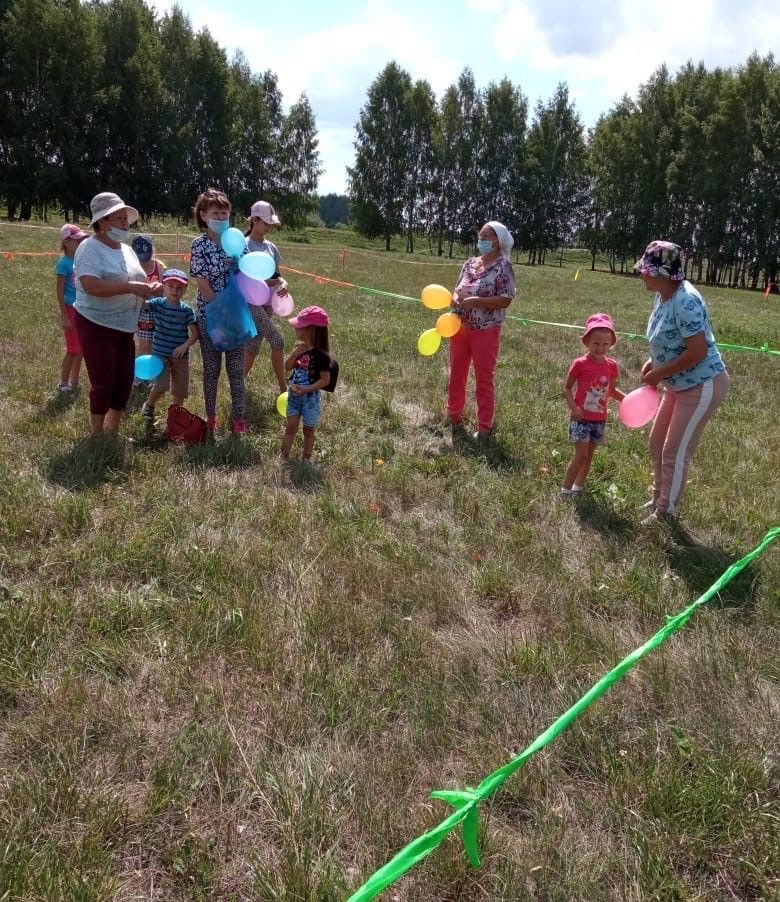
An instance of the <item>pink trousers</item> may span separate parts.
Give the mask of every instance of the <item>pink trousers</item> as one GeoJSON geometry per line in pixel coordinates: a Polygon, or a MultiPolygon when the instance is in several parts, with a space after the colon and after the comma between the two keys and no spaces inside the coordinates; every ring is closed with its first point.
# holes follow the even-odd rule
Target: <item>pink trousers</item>
{"type": "Polygon", "coordinates": [[[690,460],[699,442],[704,428],[724,399],[729,388],[730,380],[727,372],[723,371],[713,378],[693,388],[681,391],[665,391],[650,433],[649,446],[654,471],[653,501],[658,512],[677,513],[684,492],[690,460]]]}
{"type": "Polygon", "coordinates": [[[464,325],[449,341],[450,369],[448,388],[447,412],[452,422],[459,422],[462,418],[466,400],[466,388],[470,366],[473,360],[475,376],[475,390],[478,426],[479,431],[489,432],[492,428],[495,408],[495,373],[500,344],[500,326],[482,330],[470,329],[464,325]]]}

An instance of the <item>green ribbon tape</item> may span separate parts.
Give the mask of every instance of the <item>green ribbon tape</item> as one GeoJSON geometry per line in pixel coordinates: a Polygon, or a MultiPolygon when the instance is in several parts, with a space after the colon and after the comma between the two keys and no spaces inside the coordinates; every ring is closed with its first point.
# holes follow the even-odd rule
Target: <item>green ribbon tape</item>
{"type": "Polygon", "coordinates": [[[390,861],[377,871],[349,898],[348,902],[368,902],[397,880],[440,845],[448,834],[462,824],[463,841],[469,861],[475,867],[479,866],[478,831],[478,804],[490,796],[537,752],[549,744],[565,730],[589,707],[604,694],[643,658],[667,640],[669,636],[683,627],[698,608],[705,604],[760,555],[780,536],[780,527],[773,527],[753,550],[728,568],[708,590],[680,613],[667,617],[665,625],[646,642],[628,655],[603,677],[582,697],[512,760],[485,778],[475,790],[435,790],[431,796],[455,807],[455,812],[433,829],[423,834],[398,852],[390,861]]]}

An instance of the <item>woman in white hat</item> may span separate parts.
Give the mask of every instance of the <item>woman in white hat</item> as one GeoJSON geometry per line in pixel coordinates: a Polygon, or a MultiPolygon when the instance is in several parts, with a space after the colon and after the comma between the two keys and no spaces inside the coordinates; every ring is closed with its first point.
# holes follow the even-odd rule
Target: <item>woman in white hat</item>
{"type": "Polygon", "coordinates": [[[450,422],[456,427],[462,424],[469,370],[473,362],[475,377],[475,389],[478,429],[474,438],[487,439],[492,433],[495,407],[495,373],[500,344],[501,327],[516,290],[514,274],[509,257],[514,242],[511,234],[504,225],[496,221],[489,221],[479,230],[477,243],[479,255],[468,259],[464,264],[453,291],[452,304],[454,310],[462,319],[462,328],[449,340],[450,372],[448,387],[447,411],[450,422]]]}
{"type": "Polygon", "coordinates": [[[104,192],[93,197],[90,205],[94,235],[81,242],[74,259],[74,272],[76,279],[76,326],[91,384],[90,395],[91,430],[93,436],[117,431],[131,392],[134,372],[134,335],[143,301],[160,294],[162,285],[148,283],[143,269],[136,255],[129,245],[129,226],[138,220],[138,210],[127,205],[116,193],[104,192]]]}

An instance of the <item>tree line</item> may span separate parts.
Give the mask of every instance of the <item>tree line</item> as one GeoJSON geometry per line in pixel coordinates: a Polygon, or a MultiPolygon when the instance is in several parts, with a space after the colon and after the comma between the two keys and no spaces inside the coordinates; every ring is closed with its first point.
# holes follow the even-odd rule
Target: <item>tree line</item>
{"type": "Polygon", "coordinates": [[[316,123],[305,93],[285,113],[277,78],[273,72],[254,73],[240,51],[230,60],[206,28],[195,33],[188,18],[178,6],[161,17],[141,0],[114,0],[84,3],[79,0],[0,0],[0,195],[10,217],[29,218],[33,210],[62,209],[66,216],[87,212],[89,199],[99,190],[114,190],[138,208],[144,217],[156,212],[187,218],[197,194],[209,185],[224,190],[238,209],[245,210],[260,196],[273,202],[288,225],[300,226],[317,206],[315,195],[320,168],[316,123]]]}
{"type": "Polygon", "coordinates": [[[507,78],[479,90],[468,68],[438,101],[426,80],[415,80],[395,62],[386,66],[370,87],[356,127],[356,160],[349,172],[352,218],[358,230],[370,237],[383,237],[388,248],[393,235],[404,234],[408,252],[421,240],[428,242],[433,253],[452,255],[454,243],[471,243],[484,220],[500,219],[514,232],[517,250],[526,253],[530,263],[545,262],[550,253],[574,244],[590,249],[593,263],[604,254],[612,271],[625,271],[653,236],[680,242],[689,252],[688,272],[694,279],[753,288],[777,282],[780,237],[780,71],[771,54],[764,59],[754,54],[740,68],[707,70],[703,64],[688,63],[673,78],[663,65],[640,88],[635,99],[626,96],[586,132],[563,83],[547,102],[539,101],[530,116],[528,100],[507,78]]]}

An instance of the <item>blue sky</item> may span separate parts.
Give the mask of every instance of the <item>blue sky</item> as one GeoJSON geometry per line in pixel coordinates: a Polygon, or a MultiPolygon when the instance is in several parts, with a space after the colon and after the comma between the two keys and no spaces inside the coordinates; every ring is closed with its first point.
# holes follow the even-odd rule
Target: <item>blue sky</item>
{"type": "MultiPolygon", "coordinates": [[[[240,47],[255,71],[270,69],[277,74],[286,106],[306,91],[317,119],[323,168],[319,189],[321,194],[346,190],[346,168],[353,160],[354,127],[371,82],[391,59],[399,63],[414,79],[427,78],[438,98],[468,64],[480,87],[506,76],[522,89],[533,106],[538,98],[547,99],[561,80],[566,82],[584,124],[590,126],[625,93],[631,94],[664,61],[673,72],[689,59],[703,60],[707,67],[740,65],[754,49],[763,55],[780,47],[780,3],[769,0],[682,0],[676,3],[641,3],[630,0],[363,0],[290,0],[271,5],[245,0],[179,0],[196,30],[206,26],[229,54],[240,47]]],[[[173,6],[172,0],[155,0],[160,13],[173,6]]]]}

